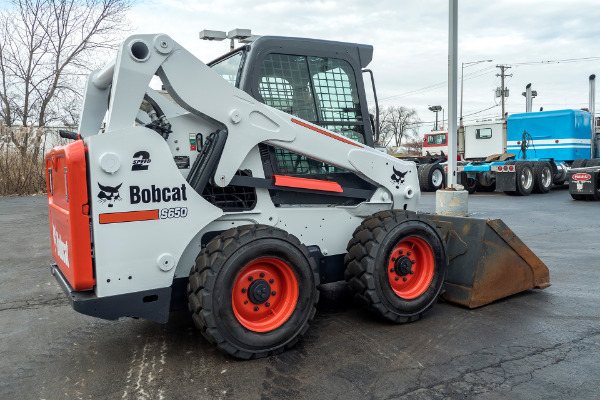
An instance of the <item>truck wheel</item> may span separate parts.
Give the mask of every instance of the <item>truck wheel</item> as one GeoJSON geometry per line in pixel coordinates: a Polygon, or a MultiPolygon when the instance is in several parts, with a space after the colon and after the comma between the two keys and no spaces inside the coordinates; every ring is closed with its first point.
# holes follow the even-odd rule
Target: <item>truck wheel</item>
{"type": "Polygon", "coordinates": [[[319,283],[319,277],[314,260],[310,256],[307,248],[294,236],[280,229],[261,225],[247,225],[228,230],[211,240],[196,258],[196,262],[190,273],[188,292],[189,307],[195,324],[206,338],[224,352],[241,359],[259,358],[278,353],[295,344],[308,328],[308,321],[314,317],[319,296],[316,287],[319,283]]]}
{"type": "Polygon", "coordinates": [[[429,164],[423,166],[420,172],[419,177],[422,189],[425,191],[436,191],[442,188],[445,183],[444,171],[443,167],[439,164],[429,164]]]}
{"type": "Polygon", "coordinates": [[[579,168],[587,166],[588,159],[577,159],[573,161],[571,165],[571,168],[579,168]]]}
{"type": "Polygon", "coordinates": [[[515,163],[516,177],[516,188],[517,186],[516,194],[522,196],[526,196],[531,194],[533,190],[534,182],[534,178],[533,169],[531,163],[523,161],[515,163]]]}
{"type": "Polygon", "coordinates": [[[476,178],[470,177],[468,177],[467,173],[463,171],[463,172],[460,173],[463,174],[461,178],[463,183],[462,183],[465,190],[470,194],[471,194],[475,193],[476,189],[476,178]]]}
{"type": "Polygon", "coordinates": [[[534,182],[534,186],[533,191],[536,193],[548,193],[553,185],[553,177],[552,168],[549,162],[540,161],[535,163],[533,169],[534,182]]]}
{"type": "Polygon", "coordinates": [[[435,304],[442,288],[448,264],[444,244],[438,231],[422,216],[412,213],[396,210],[377,212],[366,219],[356,230],[348,245],[348,252],[344,260],[346,265],[345,278],[358,299],[379,315],[393,322],[402,323],[418,320],[435,304]]]}

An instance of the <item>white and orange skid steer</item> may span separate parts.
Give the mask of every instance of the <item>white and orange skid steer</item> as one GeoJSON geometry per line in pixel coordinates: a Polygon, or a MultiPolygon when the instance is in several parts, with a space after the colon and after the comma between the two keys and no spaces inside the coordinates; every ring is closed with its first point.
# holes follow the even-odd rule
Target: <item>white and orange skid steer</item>
{"type": "Polygon", "coordinates": [[[501,221],[415,213],[420,196],[416,166],[373,149],[373,136],[377,136],[378,122],[368,111],[362,73],[369,64],[373,50],[372,46],[298,38],[262,37],[206,65],[166,35],[132,35],[120,46],[116,59],[88,77],[78,133],[62,132],[72,143],[52,149],[46,156],[49,214],[53,259],[51,269],[76,311],[101,318],[138,317],[165,323],[170,311],[188,307],[200,332],[220,349],[238,358],[258,358],[281,351],[297,342],[316,313],[320,283],[346,280],[359,299],[381,316],[396,323],[418,320],[440,297],[473,308],[525,290],[549,286],[549,270],[501,221]],[[157,92],[148,86],[155,75],[161,80],[164,89],[157,92]]]}

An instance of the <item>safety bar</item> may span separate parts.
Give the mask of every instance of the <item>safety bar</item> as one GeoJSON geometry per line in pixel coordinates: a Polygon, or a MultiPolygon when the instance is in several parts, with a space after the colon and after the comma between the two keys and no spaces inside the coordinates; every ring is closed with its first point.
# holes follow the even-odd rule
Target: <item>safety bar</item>
{"type": "Polygon", "coordinates": [[[110,61],[110,62],[97,72],[93,79],[93,83],[98,89],[103,90],[107,88],[111,85],[113,78],[116,62],[116,58],[110,61]]]}

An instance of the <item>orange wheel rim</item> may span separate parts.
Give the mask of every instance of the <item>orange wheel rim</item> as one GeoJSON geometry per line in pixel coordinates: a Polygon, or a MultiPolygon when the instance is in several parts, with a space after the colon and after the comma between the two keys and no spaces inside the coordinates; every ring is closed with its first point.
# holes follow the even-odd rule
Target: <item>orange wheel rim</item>
{"type": "Polygon", "coordinates": [[[276,258],[264,257],[253,261],[244,267],[237,277],[233,288],[232,299],[232,307],[237,320],[247,329],[257,332],[267,332],[278,328],[290,318],[296,306],[299,292],[297,279],[291,267],[285,262],[276,258]]]}
{"type": "Polygon", "coordinates": [[[408,237],[396,245],[389,256],[387,273],[390,286],[396,295],[405,299],[414,299],[426,292],[432,282],[435,268],[434,254],[431,248],[423,239],[415,237],[408,237]]]}

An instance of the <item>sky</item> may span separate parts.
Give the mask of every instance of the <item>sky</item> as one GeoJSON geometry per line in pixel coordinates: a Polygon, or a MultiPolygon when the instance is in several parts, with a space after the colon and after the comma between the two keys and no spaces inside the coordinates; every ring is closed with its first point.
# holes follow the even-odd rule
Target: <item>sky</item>
{"type": "MultiPolygon", "coordinates": [[[[420,130],[421,134],[432,130],[435,114],[428,110],[428,105],[441,105],[447,115],[448,93],[448,0],[354,0],[332,1],[294,0],[235,1],[221,0],[217,2],[152,0],[136,2],[129,14],[133,33],[167,33],[205,63],[228,51],[229,41],[211,42],[199,40],[199,32],[204,29],[227,31],[237,28],[251,29],[253,34],[302,37],[369,44],[374,46],[374,57],[368,68],[374,71],[380,105],[404,106],[415,109],[424,123],[420,130]]],[[[495,98],[495,90],[500,84],[498,64],[511,66],[505,84],[511,93],[506,101],[506,111],[510,113],[525,112],[525,99],[521,94],[529,82],[539,95],[533,100],[533,111],[588,107],[588,76],[600,72],[600,8],[597,1],[519,0],[498,0],[494,1],[460,0],[458,8],[458,68],[460,77],[461,64],[485,60],[494,60],[465,67],[463,110],[465,123],[501,116],[500,98],[495,98]]]]}

